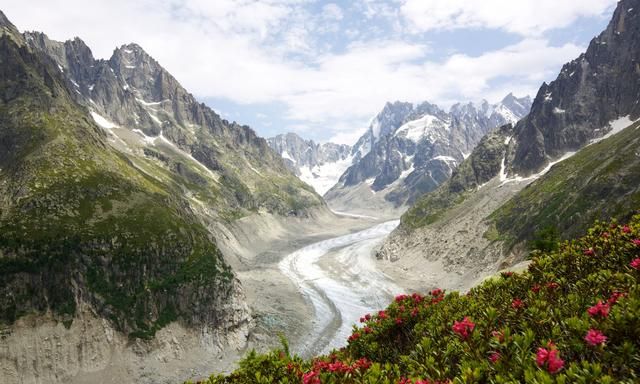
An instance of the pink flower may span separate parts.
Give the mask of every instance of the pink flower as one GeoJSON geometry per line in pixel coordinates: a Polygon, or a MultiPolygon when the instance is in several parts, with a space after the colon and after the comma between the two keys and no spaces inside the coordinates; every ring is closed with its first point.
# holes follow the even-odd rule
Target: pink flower
{"type": "Polygon", "coordinates": [[[318,376],[318,372],[314,371],[310,371],[310,372],[304,374],[302,378],[302,383],[305,384],[321,384],[320,380],[318,376]]]}
{"type": "Polygon", "coordinates": [[[601,235],[601,237],[606,239],[610,237],[610,234],[607,232],[603,232],[601,235]]]}
{"type": "Polygon", "coordinates": [[[547,349],[539,347],[537,352],[536,355],[536,364],[540,367],[542,367],[548,359],[549,352],[547,349]]]}
{"type": "Polygon", "coordinates": [[[407,298],[409,296],[402,294],[397,296],[396,295],[395,300],[396,302],[400,302],[407,298]]]}
{"type": "Polygon", "coordinates": [[[637,259],[632,260],[629,265],[634,269],[639,270],[640,270],[640,258],[635,258],[637,259]]]}
{"type": "Polygon", "coordinates": [[[397,318],[396,317],[395,322],[397,325],[401,325],[403,322],[401,318],[397,318]]]}
{"type": "Polygon", "coordinates": [[[548,347],[551,349],[539,348],[536,355],[536,363],[539,367],[543,368],[546,364],[547,371],[553,374],[561,370],[564,366],[564,360],[560,359],[559,352],[552,343],[548,347]]]}
{"type": "Polygon", "coordinates": [[[501,272],[502,277],[507,278],[512,277],[514,273],[511,271],[501,272]]]}
{"type": "Polygon", "coordinates": [[[371,328],[367,326],[366,325],[363,329],[363,332],[366,334],[371,334],[373,332],[372,328],[371,328]]]}
{"type": "Polygon", "coordinates": [[[463,339],[467,339],[475,327],[475,323],[472,322],[468,317],[464,317],[463,321],[455,321],[452,327],[453,331],[459,335],[463,339]]]}
{"type": "Polygon", "coordinates": [[[417,316],[419,312],[417,308],[416,308],[412,310],[411,315],[412,317],[416,317],[417,316]]]}
{"type": "Polygon", "coordinates": [[[532,292],[537,293],[540,291],[541,287],[539,284],[534,284],[534,285],[531,289],[532,292]]]}
{"type": "Polygon", "coordinates": [[[366,319],[363,317],[362,316],[359,320],[361,324],[362,323],[366,322],[366,319]]]}
{"type": "Polygon", "coordinates": [[[595,252],[594,252],[593,248],[588,248],[583,251],[583,254],[587,256],[594,256],[595,252]]]}
{"type": "Polygon", "coordinates": [[[489,359],[491,362],[491,363],[495,364],[501,357],[501,355],[499,352],[495,352],[495,351],[490,354],[489,359]]]}
{"type": "Polygon", "coordinates": [[[438,288],[434,289],[430,292],[431,295],[436,297],[441,295],[443,293],[442,289],[438,288]]]}
{"type": "Polygon", "coordinates": [[[587,343],[591,346],[595,346],[604,344],[606,342],[607,338],[603,333],[598,330],[594,329],[590,329],[587,333],[584,338],[587,343]]]}
{"type": "Polygon", "coordinates": [[[632,243],[636,246],[639,246],[640,248],[640,239],[635,239],[633,241],[632,239],[632,243]]]}
{"type": "Polygon", "coordinates": [[[589,308],[587,311],[590,316],[593,317],[599,316],[604,318],[608,317],[610,309],[610,305],[607,303],[603,303],[602,301],[598,301],[597,304],[589,308]]]}
{"type": "Polygon", "coordinates": [[[504,336],[503,332],[494,330],[493,332],[492,330],[492,336],[496,338],[499,342],[503,342],[504,340],[504,336]]]}
{"type": "Polygon", "coordinates": [[[553,374],[554,374],[560,371],[564,366],[564,360],[562,360],[559,356],[559,352],[555,349],[554,349],[549,352],[548,364],[547,367],[549,372],[553,374]]]}
{"type": "Polygon", "coordinates": [[[517,310],[522,308],[525,306],[524,302],[520,299],[519,298],[515,298],[514,300],[513,298],[512,305],[511,303],[512,308],[517,310]]]}
{"type": "Polygon", "coordinates": [[[629,226],[625,225],[622,229],[623,233],[629,233],[631,232],[631,228],[629,226]]]}
{"type": "Polygon", "coordinates": [[[559,288],[559,284],[555,282],[550,282],[546,284],[546,288],[553,290],[559,288]]]}
{"type": "Polygon", "coordinates": [[[381,319],[386,319],[388,317],[385,311],[383,310],[382,310],[378,312],[378,317],[381,319]]]}
{"type": "Polygon", "coordinates": [[[613,292],[608,300],[608,304],[611,305],[615,304],[620,298],[626,296],[626,293],[615,291],[617,292],[613,292]]]}
{"type": "Polygon", "coordinates": [[[354,341],[360,338],[360,333],[356,332],[355,332],[350,336],[349,336],[348,340],[349,342],[354,341]]]}

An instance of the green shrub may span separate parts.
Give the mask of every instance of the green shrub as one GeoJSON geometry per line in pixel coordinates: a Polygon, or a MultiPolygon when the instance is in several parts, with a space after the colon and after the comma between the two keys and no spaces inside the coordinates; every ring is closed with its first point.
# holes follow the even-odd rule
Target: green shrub
{"type": "Polygon", "coordinates": [[[522,273],[506,273],[486,281],[465,294],[435,290],[426,295],[400,295],[386,310],[363,316],[360,327],[356,325],[346,347],[329,355],[305,361],[282,350],[263,355],[251,352],[232,375],[211,377],[206,383],[302,383],[306,384],[333,383],[520,383],[630,383],[639,381],[640,359],[640,216],[636,216],[628,226],[597,222],[583,238],[558,244],[555,251],[535,253],[528,270],[522,273]]]}

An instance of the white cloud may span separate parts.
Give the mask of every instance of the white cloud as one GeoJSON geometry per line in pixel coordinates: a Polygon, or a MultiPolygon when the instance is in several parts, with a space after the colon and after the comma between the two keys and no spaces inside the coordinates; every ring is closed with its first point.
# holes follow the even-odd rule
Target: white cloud
{"type": "Polygon", "coordinates": [[[337,4],[333,3],[330,3],[323,6],[322,11],[324,17],[329,19],[338,20],[342,20],[344,16],[342,10],[337,4]]]}
{"type": "Polygon", "coordinates": [[[457,0],[406,0],[401,8],[403,14],[415,30],[420,31],[460,29],[465,28],[479,28],[500,29],[521,35],[536,36],[549,30],[566,27],[575,21],[578,17],[589,16],[600,16],[612,6],[616,4],[617,0],[487,0],[479,1],[457,0]]]}
{"type": "MultiPolygon", "coordinates": [[[[355,136],[354,129],[359,129],[389,100],[423,101],[429,100],[445,106],[458,100],[486,98],[494,102],[512,90],[517,94],[534,93],[542,81],[552,78],[562,64],[578,55],[584,48],[570,43],[554,47],[543,37],[525,37],[518,43],[478,55],[460,53],[436,59],[434,49],[428,43],[394,34],[386,40],[366,38],[368,30],[345,22],[345,33],[358,39],[337,52],[326,48],[327,41],[318,41],[319,31],[326,30],[325,13],[344,21],[347,9],[327,4],[319,16],[307,11],[305,0],[139,0],[134,2],[126,0],[99,1],[64,0],[10,0],[2,8],[20,29],[42,30],[58,41],[78,35],[91,47],[97,57],[108,58],[115,47],[128,42],[137,42],[163,65],[189,90],[201,98],[220,98],[246,105],[257,103],[284,104],[284,117],[292,122],[287,128],[311,133],[323,130],[339,141],[355,136]]],[[[433,16],[421,4],[434,4],[429,0],[407,0],[401,11],[413,13],[412,24],[421,25],[420,17],[427,17],[422,25],[429,28],[448,28],[446,23],[455,22],[468,26],[483,26],[521,32],[540,31],[566,24],[580,15],[598,14],[612,2],[607,0],[583,0],[578,8],[575,1],[553,2],[560,16],[527,14],[529,0],[517,1],[518,9],[505,1],[462,2],[457,0],[436,1],[452,7],[454,13],[437,5],[433,16]],[[499,16],[489,14],[498,4],[504,8],[499,16]]],[[[361,0],[360,9],[365,9],[374,17],[398,18],[399,10],[395,3],[361,0]]],[[[536,0],[541,8],[552,14],[548,0],[536,0]]]]}

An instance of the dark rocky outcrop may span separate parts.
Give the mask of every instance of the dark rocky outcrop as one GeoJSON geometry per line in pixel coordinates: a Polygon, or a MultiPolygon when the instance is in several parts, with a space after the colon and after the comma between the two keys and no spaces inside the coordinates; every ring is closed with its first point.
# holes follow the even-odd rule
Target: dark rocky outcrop
{"type": "Polygon", "coordinates": [[[585,53],[563,66],[557,78],[549,84],[544,83],[539,89],[528,117],[517,124],[515,130],[515,153],[509,172],[525,175],[537,172],[550,161],[569,151],[574,151],[582,147],[590,141],[606,133],[608,123],[620,117],[630,115],[633,121],[640,116],[640,106],[637,102],[640,98],[640,8],[637,0],[620,1],[607,28],[598,36],[592,39],[585,53]]]}

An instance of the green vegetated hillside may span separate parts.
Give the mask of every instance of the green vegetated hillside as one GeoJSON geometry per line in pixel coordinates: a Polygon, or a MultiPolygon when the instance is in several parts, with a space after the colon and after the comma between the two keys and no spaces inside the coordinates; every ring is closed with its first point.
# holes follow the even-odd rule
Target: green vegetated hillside
{"type": "Polygon", "coordinates": [[[207,231],[194,216],[178,192],[137,170],[130,161],[106,143],[106,135],[91,119],[87,111],[74,102],[57,69],[47,58],[32,51],[6,33],[0,36],[0,292],[0,324],[10,324],[23,315],[51,313],[68,326],[73,320],[79,302],[89,303],[102,316],[111,320],[117,328],[137,337],[148,337],[168,322],[179,319],[188,323],[219,324],[226,316],[222,309],[234,289],[233,275],[207,231]]]}
{"type": "Polygon", "coordinates": [[[565,239],[571,238],[582,232],[596,219],[607,219],[611,217],[626,221],[635,210],[640,209],[640,123],[635,123],[622,131],[606,139],[583,148],[574,156],[555,165],[548,173],[525,188],[492,214],[491,218],[502,238],[510,244],[536,239],[542,232],[565,239]]]}
{"type": "Polygon", "coordinates": [[[634,216],[627,225],[596,222],[582,238],[561,243],[557,251],[535,255],[527,271],[520,273],[504,273],[486,281],[465,294],[435,290],[424,296],[416,294],[400,296],[386,309],[374,314],[363,314],[361,326],[355,326],[346,347],[329,355],[303,360],[289,354],[286,344],[283,349],[265,355],[249,354],[240,364],[239,369],[227,376],[212,376],[205,383],[302,383],[306,384],[333,383],[521,383],[636,383],[640,377],[640,216],[634,216]]]}

